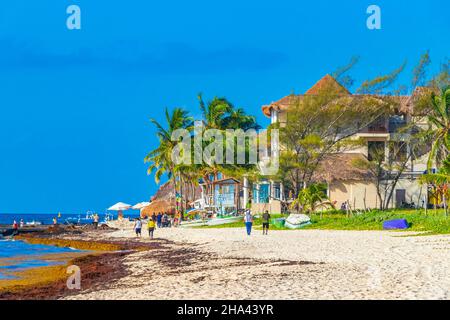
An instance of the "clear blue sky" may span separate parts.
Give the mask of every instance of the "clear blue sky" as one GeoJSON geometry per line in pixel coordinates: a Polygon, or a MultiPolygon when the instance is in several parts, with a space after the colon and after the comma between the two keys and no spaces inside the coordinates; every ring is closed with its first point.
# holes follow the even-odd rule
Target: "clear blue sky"
{"type": "Polygon", "coordinates": [[[215,1],[165,1],[131,0],[127,1],[85,0],[9,0],[0,4],[0,212],[83,212],[87,210],[103,210],[117,201],[133,203],[149,199],[157,188],[152,177],[147,176],[143,158],[156,144],[155,130],[147,120],[151,117],[162,119],[163,107],[183,106],[198,115],[196,95],[202,91],[206,98],[224,95],[237,105],[256,115],[262,124],[268,124],[260,112],[261,105],[274,101],[293,91],[303,92],[325,74],[346,63],[354,54],[362,57],[352,74],[359,81],[390,71],[408,59],[408,68],[400,80],[407,83],[410,71],[425,50],[430,49],[434,70],[449,55],[450,5],[449,0],[409,1],[392,0],[312,1],[245,1],[241,0],[215,1]],[[382,30],[369,31],[366,27],[366,8],[371,4],[380,5],[382,12],[382,30]],[[66,7],[71,4],[80,5],[82,12],[82,30],[66,29],[66,7]]]}

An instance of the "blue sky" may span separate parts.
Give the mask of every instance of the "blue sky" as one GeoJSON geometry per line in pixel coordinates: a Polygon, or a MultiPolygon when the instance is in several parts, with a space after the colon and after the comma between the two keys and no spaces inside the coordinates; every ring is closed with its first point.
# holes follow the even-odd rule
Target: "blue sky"
{"type": "Polygon", "coordinates": [[[325,74],[347,63],[352,56],[359,55],[361,60],[351,73],[357,82],[391,71],[407,60],[407,68],[398,83],[408,83],[411,69],[425,50],[429,49],[433,63],[430,73],[437,71],[439,64],[449,57],[450,5],[447,0],[413,1],[350,0],[346,1],[234,1],[140,1],[12,0],[1,2],[0,14],[0,213],[83,212],[87,210],[103,210],[117,201],[132,203],[148,200],[157,188],[152,177],[147,176],[143,158],[157,143],[154,129],[147,120],[151,117],[161,119],[164,107],[183,106],[198,116],[196,96],[201,91],[206,98],[225,95],[235,104],[256,115],[262,124],[268,124],[259,108],[292,92],[304,92],[325,74]],[[80,5],[82,13],[82,30],[68,30],[66,26],[66,7],[72,4],[80,5]],[[366,29],[366,8],[371,4],[379,4],[382,14],[382,30],[366,29]]]}

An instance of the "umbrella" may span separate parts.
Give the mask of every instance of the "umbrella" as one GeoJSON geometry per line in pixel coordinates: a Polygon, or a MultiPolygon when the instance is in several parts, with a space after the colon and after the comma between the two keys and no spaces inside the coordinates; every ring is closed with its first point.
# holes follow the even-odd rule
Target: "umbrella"
{"type": "Polygon", "coordinates": [[[136,204],[131,208],[133,209],[140,210],[148,206],[149,204],[150,206],[150,202],[142,202],[137,204],[136,204]]]}
{"type": "Polygon", "coordinates": [[[109,208],[107,209],[113,211],[118,211],[127,210],[131,208],[132,208],[132,206],[128,204],[121,202],[119,202],[109,208]]]}

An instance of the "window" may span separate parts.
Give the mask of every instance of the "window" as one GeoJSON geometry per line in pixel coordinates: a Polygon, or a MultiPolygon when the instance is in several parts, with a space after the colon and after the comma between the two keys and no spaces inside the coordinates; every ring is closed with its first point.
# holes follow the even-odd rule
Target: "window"
{"type": "Polygon", "coordinates": [[[259,186],[255,184],[253,188],[253,198],[255,203],[269,203],[269,197],[270,185],[266,183],[264,184],[260,184],[259,186]]]}
{"type": "Polygon", "coordinates": [[[404,115],[394,115],[389,118],[389,131],[390,133],[394,133],[398,131],[407,124],[406,119],[404,115]]]}
{"type": "Polygon", "coordinates": [[[386,123],[386,119],[383,117],[379,117],[371,123],[368,127],[368,132],[377,133],[383,133],[387,132],[386,123]]]}
{"type": "Polygon", "coordinates": [[[279,200],[281,198],[280,185],[279,183],[274,183],[273,187],[274,189],[274,198],[279,200]]]}
{"type": "Polygon", "coordinates": [[[369,161],[380,161],[378,160],[384,161],[385,157],[385,142],[383,141],[368,141],[368,157],[369,161]]]}
{"type": "Polygon", "coordinates": [[[270,185],[268,184],[263,184],[259,186],[259,197],[258,202],[261,203],[269,203],[269,189],[270,185]]]}

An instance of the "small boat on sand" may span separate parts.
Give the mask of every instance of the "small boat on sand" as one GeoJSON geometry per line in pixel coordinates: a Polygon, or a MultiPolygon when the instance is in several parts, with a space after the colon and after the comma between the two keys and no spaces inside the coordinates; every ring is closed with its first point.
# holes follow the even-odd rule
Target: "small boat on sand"
{"type": "Polygon", "coordinates": [[[226,224],[233,223],[243,220],[243,216],[229,216],[227,217],[218,217],[202,220],[203,219],[190,220],[181,222],[180,227],[191,228],[189,227],[209,226],[213,226],[226,224]]]}

